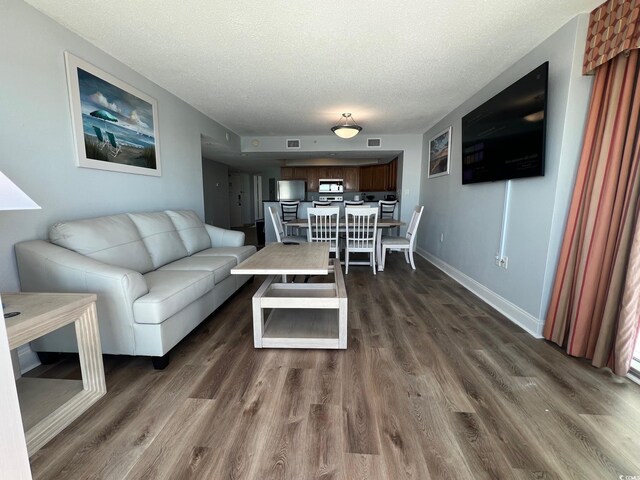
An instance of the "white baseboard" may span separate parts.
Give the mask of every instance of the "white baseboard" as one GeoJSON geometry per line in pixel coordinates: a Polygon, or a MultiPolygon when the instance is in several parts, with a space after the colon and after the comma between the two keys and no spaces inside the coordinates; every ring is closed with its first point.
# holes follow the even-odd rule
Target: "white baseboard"
{"type": "Polygon", "coordinates": [[[17,350],[21,373],[21,375],[33,369],[41,364],[37,355],[34,351],[32,351],[29,344],[18,346],[17,350]]]}
{"type": "Polygon", "coordinates": [[[544,322],[499,295],[485,286],[436,257],[420,248],[416,248],[416,252],[439,269],[473,293],[488,304],[504,315],[504,316],[536,338],[542,338],[542,331],[544,322]]]}

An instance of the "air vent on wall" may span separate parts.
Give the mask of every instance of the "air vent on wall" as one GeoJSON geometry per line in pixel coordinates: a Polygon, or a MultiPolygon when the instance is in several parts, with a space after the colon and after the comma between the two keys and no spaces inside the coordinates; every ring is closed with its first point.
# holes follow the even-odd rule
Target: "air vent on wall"
{"type": "Polygon", "coordinates": [[[367,141],[367,147],[370,148],[380,148],[381,146],[381,139],[379,138],[368,138],[367,141]]]}
{"type": "Polygon", "coordinates": [[[300,140],[298,139],[287,139],[286,142],[286,148],[289,149],[299,149],[300,147],[300,140]]]}

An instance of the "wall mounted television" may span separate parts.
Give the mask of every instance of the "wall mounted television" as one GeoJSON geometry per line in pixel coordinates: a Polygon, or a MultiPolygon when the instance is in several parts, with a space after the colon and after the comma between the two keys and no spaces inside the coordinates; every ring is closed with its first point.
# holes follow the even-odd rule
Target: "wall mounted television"
{"type": "Polygon", "coordinates": [[[548,79],[548,62],[546,62],[462,118],[462,184],[468,184],[545,175],[545,140],[548,79]]]}

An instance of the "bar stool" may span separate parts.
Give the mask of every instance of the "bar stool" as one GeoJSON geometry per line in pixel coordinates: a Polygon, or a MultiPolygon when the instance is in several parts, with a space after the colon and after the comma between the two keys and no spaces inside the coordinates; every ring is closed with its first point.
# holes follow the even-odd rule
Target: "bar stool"
{"type": "MultiPolygon", "coordinates": [[[[380,213],[379,217],[382,221],[382,219],[395,219],[395,213],[398,202],[398,200],[380,200],[378,201],[380,213]]],[[[397,233],[399,236],[400,229],[401,228],[397,227],[397,233]]],[[[393,228],[390,228],[389,231],[391,232],[393,228]]]]}
{"type": "Polygon", "coordinates": [[[288,235],[288,231],[287,222],[294,220],[298,218],[298,209],[301,201],[281,201],[280,205],[282,213],[282,220],[284,227],[285,235],[288,235]]]}

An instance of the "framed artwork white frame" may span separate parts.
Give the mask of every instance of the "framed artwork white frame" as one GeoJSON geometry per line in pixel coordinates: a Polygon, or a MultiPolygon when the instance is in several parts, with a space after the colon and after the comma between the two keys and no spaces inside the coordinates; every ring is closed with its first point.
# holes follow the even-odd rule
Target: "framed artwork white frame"
{"type": "Polygon", "coordinates": [[[158,127],[158,102],[150,96],[65,50],[64,52],[76,155],[76,163],[79,167],[145,175],[158,176],[162,175],[158,127]]]}
{"type": "Polygon", "coordinates": [[[433,178],[450,174],[451,141],[452,131],[452,126],[450,126],[436,135],[429,141],[429,145],[428,178],[433,178]]]}

